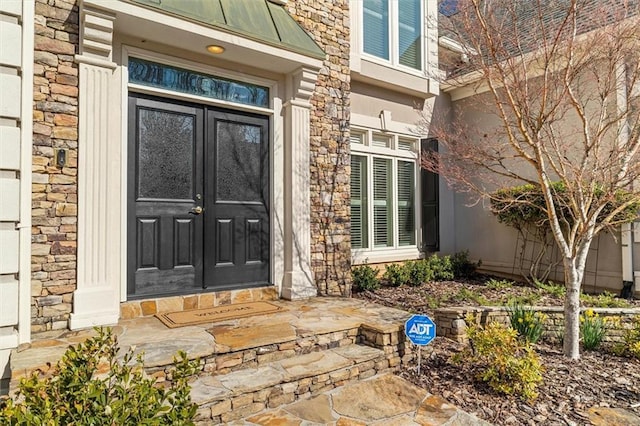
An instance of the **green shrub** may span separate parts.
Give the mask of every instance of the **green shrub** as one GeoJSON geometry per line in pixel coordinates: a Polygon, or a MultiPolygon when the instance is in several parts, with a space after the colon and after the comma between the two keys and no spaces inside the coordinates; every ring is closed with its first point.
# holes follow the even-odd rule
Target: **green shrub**
{"type": "Polygon", "coordinates": [[[467,335],[470,340],[472,351],[466,356],[462,358],[480,370],[476,377],[485,382],[495,391],[509,395],[514,394],[526,400],[534,400],[537,396],[536,388],[542,381],[543,368],[539,357],[529,344],[523,343],[517,337],[517,332],[504,324],[496,322],[491,322],[484,327],[478,325],[473,317],[467,317],[467,335]]]}
{"type": "Polygon", "coordinates": [[[68,349],[54,368],[52,376],[39,377],[36,373],[21,381],[16,398],[7,400],[4,407],[0,407],[0,416],[7,425],[155,425],[192,425],[197,407],[190,399],[190,388],[186,379],[198,371],[200,362],[188,360],[183,351],[175,358],[171,386],[159,386],[154,378],[145,375],[142,355],[134,357],[132,348],[125,354],[122,360],[118,360],[117,340],[110,329],[97,329],[98,335],[68,349]]]}
{"type": "Polygon", "coordinates": [[[580,298],[584,305],[591,307],[606,308],[625,308],[630,307],[630,303],[627,300],[616,297],[616,295],[609,292],[605,291],[602,293],[597,295],[593,295],[581,293],[580,298]]]}
{"type": "Polygon", "coordinates": [[[453,263],[452,262],[450,256],[439,257],[435,254],[426,259],[432,272],[432,281],[441,281],[450,280],[454,279],[453,263]]]}
{"type": "Polygon", "coordinates": [[[513,287],[514,283],[513,281],[504,279],[500,280],[494,278],[490,278],[485,284],[487,288],[497,290],[508,289],[513,287]]]}
{"type": "Polygon", "coordinates": [[[581,314],[580,319],[580,334],[582,338],[583,346],[584,350],[593,350],[599,347],[603,340],[606,333],[606,325],[604,320],[596,313],[592,310],[588,309],[581,314]]]}
{"type": "Polygon", "coordinates": [[[432,281],[433,277],[433,272],[431,269],[430,263],[424,259],[420,259],[422,260],[410,261],[405,264],[409,274],[409,279],[408,284],[412,286],[419,286],[423,283],[432,281]]]}
{"type": "Polygon", "coordinates": [[[389,264],[386,268],[384,275],[385,279],[390,286],[397,287],[407,284],[409,282],[410,276],[408,268],[404,265],[394,264],[389,264]]]}
{"type": "Polygon", "coordinates": [[[455,253],[451,258],[452,269],[455,278],[466,278],[470,277],[474,275],[481,262],[474,263],[469,260],[469,254],[468,250],[455,253]]]}
{"type": "Polygon", "coordinates": [[[379,270],[373,268],[368,265],[364,264],[352,268],[352,274],[353,284],[355,288],[364,291],[368,290],[371,291],[378,289],[380,286],[380,282],[378,278],[379,270]]]}
{"type": "Polygon", "coordinates": [[[544,331],[544,323],[547,317],[546,315],[524,307],[518,304],[512,304],[507,307],[507,311],[509,315],[511,326],[517,333],[522,338],[528,343],[533,344],[537,343],[544,331]]]}

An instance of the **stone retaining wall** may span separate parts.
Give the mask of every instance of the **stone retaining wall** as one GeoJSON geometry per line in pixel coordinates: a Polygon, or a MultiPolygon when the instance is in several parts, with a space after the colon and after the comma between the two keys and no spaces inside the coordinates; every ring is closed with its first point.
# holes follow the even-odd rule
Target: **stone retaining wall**
{"type": "MultiPolygon", "coordinates": [[[[435,310],[435,320],[437,327],[436,331],[438,336],[446,337],[463,343],[467,342],[465,317],[469,314],[473,314],[481,325],[485,325],[493,320],[509,324],[509,317],[505,307],[453,307],[451,308],[443,308],[435,310]]],[[[583,308],[583,311],[591,309],[601,317],[611,319],[620,318],[620,327],[609,321],[608,328],[604,338],[605,342],[619,342],[623,334],[623,329],[629,327],[634,317],[640,314],[640,309],[616,308],[583,308]]],[[[556,339],[562,334],[564,322],[563,307],[531,307],[534,311],[544,313],[547,317],[544,323],[544,338],[556,339]]]]}
{"type": "Polygon", "coordinates": [[[33,333],[67,328],[69,316],[72,311],[73,292],[76,287],[77,179],[78,105],[78,68],[74,61],[78,43],[78,8],[75,0],[35,0],[34,100],[33,123],[32,247],[31,321],[33,333]],[[61,168],[54,163],[55,151],[61,149],[67,150],[67,162],[61,168]]]}

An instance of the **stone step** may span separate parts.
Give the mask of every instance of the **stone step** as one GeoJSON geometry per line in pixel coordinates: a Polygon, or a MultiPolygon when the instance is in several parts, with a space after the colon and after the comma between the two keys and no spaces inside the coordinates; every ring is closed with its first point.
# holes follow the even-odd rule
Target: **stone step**
{"type": "Polygon", "coordinates": [[[389,425],[470,426],[492,426],[487,422],[482,420],[457,408],[441,398],[393,374],[381,374],[362,381],[351,383],[310,398],[247,416],[242,421],[232,422],[233,425],[372,425],[385,426],[389,425]]]}
{"type": "Polygon", "coordinates": [[[345,346],[299,355],[282,360],[272,362],[259,367],[249,368],[218,375],[204,374],[197,378],[191,385],[192,400],[199,405],[197,420],[202,424],[225,423],[243,418],[262,411],[314,396],[353,381],[362,380],[390,370],[389,362],[383,350],[363,345],[352,344],[345,346]]]}
{"type": "MultiPolygon", "coordinates": [[[[203,372],[209,374],[223,374],[244,369],[255,369],[271,363],[306,354],[357,344],[363,344],[382,350],[389,367],[396,367],[402,362],[408,362],[413,356],[410,345],[404,338],[403,325],[409,315],[405,312],[352,299],[316,298],[311,300],[291,302],[273,301],[284,308],[280,312],[212,323],[169,329],[156,318],[150,317],[122,320],[112,329],[118,337],[122,355],[129,347],[136,346],[136,352],[143,352],[147,372],[162,381],[166,378],[173,364],[173,358],[178,350],[184,350],[191,359],[200,359],[203,372]]],[[[36,370],[48,370],[61,356],[68,346],[83,341],[96,333],[91,330],[53,332],[42,335],[41,339],[23,345],[12,353],[10,363],[12,377],[10,386],[14,391],[20,378],[28,376],[36,370]]]]}

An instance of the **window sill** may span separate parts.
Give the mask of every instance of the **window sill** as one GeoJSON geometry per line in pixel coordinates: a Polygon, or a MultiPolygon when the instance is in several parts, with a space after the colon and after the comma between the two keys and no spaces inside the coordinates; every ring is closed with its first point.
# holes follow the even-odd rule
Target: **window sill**
{"type": "Polygon", "coordinates": [[[383,65],[357,56],[351,56],[352,70],[352,80],[368,83],[378,87],[383,87],[394,91],[408,94],[413,96],[426,97],[435,96],[439,94],[439,83],[434,79],[404,71],[387,65],[383,65]]]}
{"type": "Polygon", "coordinates": [[[395,249],[391,248],[387,249],[367,250],[359,250],[361,249],[352,250],[352,263],[353,265],[378,263],[420,259],[421,253],[416,246],[402,247],[404,248],[395,249]]]}

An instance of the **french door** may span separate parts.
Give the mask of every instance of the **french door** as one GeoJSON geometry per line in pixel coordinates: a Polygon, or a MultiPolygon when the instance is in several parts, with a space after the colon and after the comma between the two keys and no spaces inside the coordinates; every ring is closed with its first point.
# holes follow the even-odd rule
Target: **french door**
{"type": "Polygon", "coordinates": [[[267,117],[135,94],[129,95],[128,233],[128,297],[136,298],[246,287],[268,284],[269,278],[269,122],[267,117]]]}

